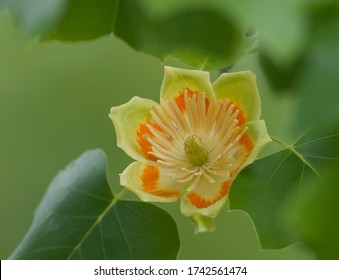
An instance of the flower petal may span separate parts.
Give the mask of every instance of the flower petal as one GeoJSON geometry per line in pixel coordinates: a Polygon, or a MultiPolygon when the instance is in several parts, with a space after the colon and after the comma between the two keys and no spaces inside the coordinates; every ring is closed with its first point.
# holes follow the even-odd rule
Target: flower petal
{"type": "Polygon", "coordinates": [[[192,216],[191,219],[193,221],[195,228],[195,233],[211,232],[212,231],[215,229],[213,221],[213,219],[209,217],[201,215],[194,215],[196,216],[192,216]]]}
{"type": "Polygon", "coordinates": [[[191,95],[198,92],[205,94],[207,98],[215,95],[210,79],[209,72],[203,71],[182,69],[165,66],[165,70],[164,77],[161,89],[160,97],[167,100],[174,97],[179,107],[184,106],[184,98],[183,100],[185,90],[187,90],[188,94],[191,95]]]}
{"type": "Polygon", "coordinates": [[[144,164],[136,161],[129,165],[120,176],[120,183],[128,189],[136,194],[141,200],[149,202],[174,202],[179,198],[184,185],[177,182],[167,175],[164,169],[159,168],[155,166],[144,164]]]}
{"type": "Polygon", "coordinates": [[[193,217],[197,215],[201,215],[206,216],[212,218],[216,217],[224,205],[226,201],[227,197],[231,184],[231,179],[220,179],[213,183],[208,182],[202,177],[197,187],[193,190],[185,194],[182,199],[181,204],[181,211],[184,215],[188,216],[193,217]]]}
{"type": "Polygon", "coordinates": [[[213,84],[213,88],[214,88],[217,99],[221,99],[223,100],[227,98],[232,102],[239,111],[239,115],[241,119],[239,120],[241,124],[247,121],[257,120],[260,118],[261,110],[261,103],[259,94],[257,88],[255,75],[250,71],[240,71],[242,72],[230,73],[223,73],[213,84]]]}
{"type": "Polygon", "coordinates": [[[151,115],[150,112],[153,106],[159,105],[157,103],[151,100],[137,97],[133,97],[130,101],[120,106],[114,107],[111,108],[109,116],[113,122],[115,128],[117,140],[117,146],[126,152],[131,158],[144,162],[148,162],[148,160],[153,160],[148,153],[151,148],[148,142],[144,137],[144,135],[151,135],[146,125],[148,119],[151,115]]]}
{"type": "MultiPolygon", "coordinates": [[[[249,155],[249,156],[245,162],[242,166],[242,168],[243,168],[252,163],[257,157],[266,144],[267,144],[272,141],[272,140],[267,131],[266,125],[264,120],[260,120],[256,121],[247,122],[246,127],[248,128],[247,133],[249,136],[253,144],[252,152],[249,155]]],[[[247,141],[240,141],[240,145],[241,143],[245,147],[249,145],[247,141]]]]}

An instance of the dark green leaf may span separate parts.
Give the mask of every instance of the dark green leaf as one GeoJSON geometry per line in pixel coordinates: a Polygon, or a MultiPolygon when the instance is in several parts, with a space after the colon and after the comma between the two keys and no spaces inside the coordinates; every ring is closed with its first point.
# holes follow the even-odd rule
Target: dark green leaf
{"type": "Polygon", "coordinates": [[[303,57],[299,57],[292,63],[285,65],[280,65],[273,61],[268,55],[263,53],[259,53],[259,58],[260,64],[272,88],[276,90],[278,94],[283,93],[295,93],[292,91],[286,91],[294,86],[299,79],[301,74],[304,70],[305,66],[305,62],[303,57]]]}
{"type": "Polygon", "coordinates": [[[215,68],[219,69],[231,65],[241,56],[246,52],[248,47],[252,45],[254,37],[246,36],[238,30],[236,26],[226,17],[222,14],[214,10],[210,10],[206,9],[195,9],[177,14],[171,17],[159,27],[158,43],[160,41],[160,46],[169,48],[168,53],[178,60],[199,69],[208,69],[215,68]]]}
{"type": "Polygon", "coordinates": [[[218,68],[232,64],[238,57],[244,53],[253,40],[244,36],[229,19],[214,9],[200,9],[193,6],[186,10],[179,10],[175,13],[170,14],[163,18],[158,17],[149,11],[143,1],[135,0],[127,1],[123,0],[95,2],[95,8],[93,12],[93,0],[85,1],[73,1],[68,4],[66,14],[56,27],[53,33],[48,36],[49,39],[67,40],[71,41],[86,40],[107,34],[114,33],[136,50],[148,53],[162,59],[171,54],[177,59],[194,67],[203,69],[210,68],[218,68]]]}
{"type": "MultiPolygon", "coordinates": [[[[183,7],[179,1],[171,2],[170,8],[166,15],[159,16],[150,1],[132,0],[104,0],[100,1],[92,0],[64,0],[66,5],[54,10],[58,19],[53,21],[50,16],[48,21],[56,23],[42,35],[43,40],[50,40],[73,41],[90,40],[113,33],[122,39],[135,49],[152,55],[162,60],[171,55],[179,61],[201,69],[216,69],[231,65],[253,44],[255,36],[245,36],[245,29],[236,25],[229,12],[225,13],[225,6],[220,2],[215,2],[208,4],[201,1],[199,5],[193,1],[183,7]]],[[[20,22],[24,29],[31,29],[26,23],[24,19],[30,9],[22,4],[19,13],[14,9],[20,22]]],[[[32,21],[36,18],[35,25],[43,25],[43,21],[39,19],[37,14],[33,12],[32,21]]],[[[48,0],[52,3],[59,0],[48,0]]]]}
{"type": "Polygon", "coordinates": [[[67,0],[63,16],[59,20],[53,30],[48,34],[47,38],[65,41],[70,41],[89,40],[112,33],[114,26],[117,9],[120,1],[118,0],[102,0],[98,1],[92,0],[67,0]]]}
{"type": "Polygon", "coordinates": [[[276,249],[285,247],[299,240],[294,232],[289,229],[289,220],[297,206],[300,198],[301,188],[307,175],[315,179],[321,176],[326,168],[339,160],[339,147],[338,145],[339,133],[330,134],[324,133],[318,129],[313,129],[292,145],[281,151],[262,159],[256,161],[242,171],[233,184],[231,189],[229,198],[230,202],[230,209],[239,209],[248,213],[255,225],[262,248],[269,249],[276,249]]]}
{"type": "Polygon", "coordinates": [[[11,256],[10,259],[175,259],[179,249],[179,241],[177,229],[174,221],[166,212],[152,205],[139,202],[121,201],[118,197],[114,197],[106,180],[106,162],[104,153],[99,150],[86,152],[79,158],[68,166],[64,171],[60,172],[52,182],[36,211],[32,225],[22,242],[11,256]]]}

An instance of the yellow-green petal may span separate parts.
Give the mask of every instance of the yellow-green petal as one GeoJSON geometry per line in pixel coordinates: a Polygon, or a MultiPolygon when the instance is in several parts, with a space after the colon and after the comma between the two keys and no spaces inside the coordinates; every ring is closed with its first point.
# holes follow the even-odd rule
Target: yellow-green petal
{"type": "Polygon", "coordinates": [[[214,91],[210,79],[209,72],[203,71],[182,69],[165,66],[164,71],[164,77],[163,82],[161,88],[160,97],[164,99],[168,99],[176,97],[182,92],[186,89],[193,91],[197,91],[205,93],[207,97],[214,96],[214,91]]]}
{"type": "Polygon", "coordinates": [[[129,165],[123,172],[120,176],[120,184],[136,194],[141,200],[148,202],[173,202],[178,200],[184,187],[184,185],[177,182],[173,179],[169,177],[164,169],[151,165],[141,163],[136,161],[129,165]]]}
{"type": "Polygon", "coordinates": [[[221,99],[223,100],[227,98],[230,100],[242,110],[245,117],[247,121],[258,120],[261,114],[261,102],[256,83],[256,78],[254,74],[250,71],[240,71],[242,72],[228,73],[223,73],[213,84],[213,86],[217,99],[221,99]]]}
{"type": "Polygon", "coordinates": [[[253,144],[253,149],[246,161],[243,165],[242,168],[243,168],[252,163],[257,157],[266,144],[267,144],[272,141],[272,140],[267,131],[266,125],[264,120],[260,120],[256,121],[247,122],[246,127],[248,128],[247,132],[251,139],[253,144]]]}
{"type": "Polygon", "coordinates": [[[139,129],[141,124],[145,123],[150,116],[150,112],[153,106],[159,105],[157,103],[151,100],[138,97],[133,97],[130,101],[120,106],[114,107],[111,108],[109,116],[113,122],[115,128],[117,140],[117,146],[123,150],[131,157],[136,160],[144,162],[148,162],[144,155],[141,151],[137,139],[137,132],[139,129]]]}

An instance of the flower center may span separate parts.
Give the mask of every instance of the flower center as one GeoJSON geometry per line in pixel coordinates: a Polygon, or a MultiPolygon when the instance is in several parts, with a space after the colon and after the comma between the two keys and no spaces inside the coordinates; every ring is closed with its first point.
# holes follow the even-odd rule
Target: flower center
{"type": "Polygon", "coordinates": [[[223,100],[218,100],[214,97],[206,98],[204,93],[197,92],[190,97],[186,90],[182,97],[182,102],[180,103],[173,98],[168,100],[161,100],[161,106],[154,106],[151,112],[152,118],[152,123],[150,122],[146,125],[150,132],[147,136],[147,140],[152,149],[147,153],[155,157],[157,165],[161,168],[167,169],[168,175],[178,182],[181,183],[191,182],[187,191],[191,191],[198,186],[201,178],[210,183],[215,183],[219,176],[225,181],[231,178],[233,173],[240,168],[241,164],[245,161],[249,153],[241,142],[246,133],[247,127],[240,126],[238,118],[239,110],[235,108],[235,105],[227,99],[223,100]]]}
{"type": "Polygon", "coordinates": [[[205,143],[203,142],[201,138],[196,135],[190,135],[186,140],[184,144],[184,150],[187,158],[190,162],[191,163],[196,166],[200,166],[207,162],[208,156],[208,154],[205,143]]]}

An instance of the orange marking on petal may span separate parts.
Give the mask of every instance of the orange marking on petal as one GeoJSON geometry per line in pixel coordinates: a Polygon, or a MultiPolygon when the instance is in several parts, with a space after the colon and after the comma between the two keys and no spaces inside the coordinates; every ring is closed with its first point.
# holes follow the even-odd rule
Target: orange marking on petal
{"type": "Polygon", "coordinates": [[[146,165],[142,172],[141,178],[142,186],[145,191],[149,192],[157,188],[157,185],[160,173],[158,168],[154,166],[148,165],[146,165]]]}
{"type": "Polygon", "coordinates": [[[187,198],[189,199],[190,203],[198,208],[206,208],[210,206],[218,201],[227,195],[229,191],[231,185],[231,181],[226,181],[222,183],[220,190],[216,197],[211,199],[206,199],[202,197],[202,196],[195,192],[194,192],[187,194],[187,198]]]}
{"type": "Polygon", "coordinates": [[[152,146],[147,139],[147,137],[154,137],[150,130],[147,126],[148,123],[158,130],[161,131],[161,128],[149,120],[144,123],[140,124],[139,130],[137,132],[137,141],[139,145],[141,151],[147,159],[154,161],[158,160],[156,159],[158,158],[153,155],[148,153],[152,151],[152,146]]]}
{"type": "Polygon", "coordinates": [[[246,132],[239,141],[239,143],[238,144],[242,146],[241,152],[239,152],[238,158],[241,159],[238,166],[233,170],[232,171],[230,175],[233,177],[235,177],[240,170],[242,165],[243,165],[246,160],[253,149],[254,147],[254,145],[251,138],[250,137],[246,132]]]}
{"type": "Polygon", "coordinates": [[[186,111],[186,108],[184,98],[184,94],[186,90],[189,98],[192,98],[193,95],[198,93],[198,91],[193,91],[187,87],[183,90],[179,91],[179,95],[174,98],[174,99],[176,103],[180,109],[182,111],[186,111]]]}
{"type": "Polygon", "coordinates": [[[244,111],[242,109],[241,110],[239,106],[235,104],[231,101],[230,100],[226,110],[233,104],[234,106],[234,110],[233,108],[232,115],[236,110],[240,110],[239,111],[238,115],[236,119],[238,120],[238,125],[241,126],[247,121],[245,115],[244,116],[244,111]]]}
{"type": "Polygon", "coordinates": [[[245,147],[249,154],[253,149],[254,147],[252,140],[248,134],[246,132],[241,138],[239,141],[239,145],[240,144],[245,147]]]}
{"type": "MultiPolygon", "coordinates": [[[[175,102],[182,112],[185,112],[186,110],[186,108],[184,96],[185,91],[186,91],[189,98],[192,98],[194,94],[196,95],[200,94],[200,92],[196,90],[192,90],[186,86],[184,90],[180,90],[179,93],[179,95],[174,98],[175,102]]],[[[209,102],[207,98],[205,98],[206,109],[206,113],[208,108],[209,102]]]]}
{"type": "Polygon", "coordinates": [[[146,165],[142,172],[141,177],[141,184],[144,191],[153,195],[164,197],[178,197],[180,196],[180,192],[176,191],[170,191],[159,189],[159,179],[160,173],[159,168],[150,165],[146,165]]]}

